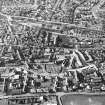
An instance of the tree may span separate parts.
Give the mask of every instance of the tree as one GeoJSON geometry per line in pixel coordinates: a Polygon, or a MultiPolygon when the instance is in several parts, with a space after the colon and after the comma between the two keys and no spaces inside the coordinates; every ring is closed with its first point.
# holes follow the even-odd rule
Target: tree
{"type": "Polygon", "coordinates": [[[59,46],[62,42],[62,40],[59,35],[56,39],[56,46],[59,46]]]}

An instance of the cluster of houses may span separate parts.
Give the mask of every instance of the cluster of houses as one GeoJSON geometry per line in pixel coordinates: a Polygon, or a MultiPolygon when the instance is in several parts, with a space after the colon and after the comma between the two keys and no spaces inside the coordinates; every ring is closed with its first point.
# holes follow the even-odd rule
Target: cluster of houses
{"type": "MultiPolygon", "coordinates": [[[[7,94],[8,95],[12,94],[12,95],[28,93],[51,93],[62,92],[66,92],[71,91],[69,92],[76,91],[91,91],[89,92],[96,91],[103,91],[105,90],[105,86],[104,73],[101,72],[94,63],[92,64],[90,63],[94,61],[93,60],[91,56],[86,52],[88,58],[87,62],[86,59],[81,52],[77,50],[71,51],[68,50],[68,55],[67,53],[64,55],[59,55],[61,54],[55,55],[57,59],[54,59],[50,57],[50,61],[46,62],[35,62],[37,63],[26,62],[26,65],[22,67],[15,67],[8,69],[9,67],[1,67],[1,71],[5,68],[5,72],[1,72],[1,81],[3,82],[4,80],[3,87],[3,92],[4,90],[7,94]],[[31,67],[29,66],[33,66],[33,68],[31,67]]],[[[64,53],[62,50],[61,52],[64,54],[64,53]]]]}

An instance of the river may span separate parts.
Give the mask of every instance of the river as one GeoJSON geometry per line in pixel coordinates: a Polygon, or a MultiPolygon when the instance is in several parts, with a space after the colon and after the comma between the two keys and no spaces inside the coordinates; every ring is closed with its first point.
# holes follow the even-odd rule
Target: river
{"type": "Polygon", "coordinates": [[[76,95],[72,95],[68,94],[69,95],[65,95],[61,96],[61,99],[60,97],[62,105],[105,105],[105,95],[78,95],[80,94],[76,95]]]}

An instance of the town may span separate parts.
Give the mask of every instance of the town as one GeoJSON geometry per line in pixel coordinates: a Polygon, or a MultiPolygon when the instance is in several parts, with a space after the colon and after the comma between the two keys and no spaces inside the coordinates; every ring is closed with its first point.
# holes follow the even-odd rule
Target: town
{"type": "Polygon", "coordinates": [[[102,105],[104,101],[105,89],[105,15],[104,17],[105,11],[105,1],[103,0],[4,0],[6,1],[0,0],[0,105],[90,105],[93,101],[94,105],[102,105]],[[76,100],[72,101],[76,96],[77,98],[79,94],[82,95],[80,99],[80,95],[76,100]],[[85,103],[86,99],[88,99],[88,103],[85,103]],[[84,98],[85,94],[88,98],[84,98]],[[79,104],[79,97],[81,103],[79,104]],[[97,96],[92,97],[96,94],[97,96]],[[100,97],[97,95],[101,95],[100,97]]]}

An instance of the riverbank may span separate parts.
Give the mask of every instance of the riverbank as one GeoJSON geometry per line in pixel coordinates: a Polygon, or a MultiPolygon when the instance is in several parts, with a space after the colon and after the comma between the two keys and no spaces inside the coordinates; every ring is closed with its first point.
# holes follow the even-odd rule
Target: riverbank
{"type": "Polygon", "coordinates": [[[67,92],[69,93],[61,92],[56,92],[58,93],[49,94],[51,93],[47,94],[48,93],[44,94],[46,93],[34,94],[30,94],[30,93],[19,95],[3,95],[5,94],[0,95],[0,99],[5,99],[12,98],[25,97],[35,96],[46,95],[55,95],[59,97],[67,95],[86,95],[90,96],[88,95],[93,96],[98,96],[96,95],[100,96],[98,95],[102,96],[105,95],[105,92],[88,92],[90,93],[86,92],[67,92]]]}
{"type": "Polygon", "coordinates": [[[105,92],[88,92],[90,93],[86,92],[71,92],[67,93],[61,92],[56,93],[57,96],[70,95],[96,95],[94,96],[99,95],[105,95],[105,92]]]}

